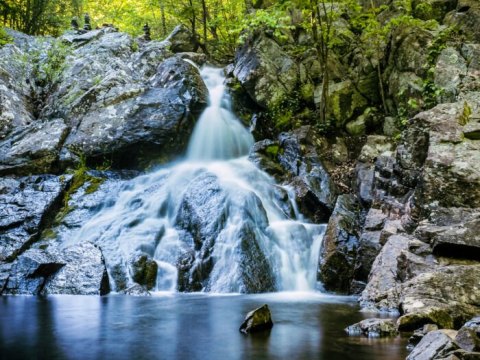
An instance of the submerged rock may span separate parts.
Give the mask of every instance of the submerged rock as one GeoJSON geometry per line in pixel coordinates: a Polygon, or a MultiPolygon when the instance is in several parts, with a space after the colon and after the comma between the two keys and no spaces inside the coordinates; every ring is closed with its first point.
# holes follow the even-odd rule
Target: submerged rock
{"type": "Polygon", "coordinates": [[[273,327],[273,323],[270,310],[267,304],[263,305],[263,306],[252,311],[247,314],[244,321],[240,327],[239,331],[245,334],[253,333],[261,331],[269,330],[273,327]]]}
{"type": "Polygon", "coordinates": [[[398,334],[397,327],[396,329],[395,320],[389,319],[371,318],[373,319],[369,319],[363,320],[346,328],[345,330],[348,334],[352,336],[357,335],[363,335],[367,337],[379,337],[394,336],[398,334]]]}

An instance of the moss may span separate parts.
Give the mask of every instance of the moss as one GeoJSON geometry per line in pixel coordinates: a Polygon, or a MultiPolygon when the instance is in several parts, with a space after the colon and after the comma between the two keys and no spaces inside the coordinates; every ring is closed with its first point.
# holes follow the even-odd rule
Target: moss
{"type": "Polygon", "coordinates": [[[469,121],[472,114],[472,110],[471,108],[466,101],[464,103],[463,110],[458,119],[457,120],[460,125],[465,126],[469,121]]]}
{"type": "Polygon", "coordinates": [[[8,35],[3,27],[0,27],[0,47],[9,43],[12,43],[13,41],[13,39],[8,35]]]}
{"type": "Polygon", "coordinates": [[[49,240],[47,239],[52,239],[56,238],[57,234],[55,230],[51,229],[47,229],[43,231],[41,235],[41,238],[44,239],[49,240]]]}
{"type": "Polygon", "coordinates": [[[266,153],[269,157],[274,159],[277,158],[278,154],[283,154],[283,149],[278,145],[271,145],[267,147],[265,151],[266,153]]]}

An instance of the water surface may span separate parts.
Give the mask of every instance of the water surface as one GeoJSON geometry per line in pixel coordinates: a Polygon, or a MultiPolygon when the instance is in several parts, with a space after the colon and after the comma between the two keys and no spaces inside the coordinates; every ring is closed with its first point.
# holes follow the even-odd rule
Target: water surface
{"type": "Polygon", "coordinates": [[[247,295],[165,294],[160,294],[150,297],[133,297],[114,295],[103,297],[76,296],[26,297],[0,297],[0,359],[219,359],[314,359],[397,360],[406,358],[406,339],[369,339],[362,337],[347,337],[343,330],[346,326],[371,315],[361,313],[354,299],[346,297],[335,297],[318,294],[279,293],[275,294],[247,295]],[[246,313],[265,303],[270,306],[275,325],[270,332],[247,336],[240,333],[238,329],[246,313]]]}

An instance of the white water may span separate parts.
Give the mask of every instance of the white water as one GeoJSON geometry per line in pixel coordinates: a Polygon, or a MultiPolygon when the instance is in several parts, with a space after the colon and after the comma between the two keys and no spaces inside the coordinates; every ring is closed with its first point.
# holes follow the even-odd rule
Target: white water
{"type": "MultiPolygon", "coordinates": [[[[246,156],[253,143],[253,138],[230,111],[230,102],[223,85],[224,78],[220,69],[204,68],[201,73],[210,93],[210,104],[197,123],[189,145],[186,160],[136,178],[127,183],[119,194],[113,194],[108,203],[97,215],[82,227],[74,241],[93,241],[102,247],[111,279],[116,266],[128,267],[128,260],[133,253],[140,251],[151,254],[159,266],[156,287],[158,291],[174,291],[177,284],[177,263],[180,255],[192,249],[181,238],[182,233],[178,226],[178,215],[183,200],[192,196],[189,189],[205,177],[211,178],[215,185],[215,194],[221,193],[224,197],[221,206],[226,217],[223,227],[214,241],[213,266],[208,281],[202,290],[213,292],[243,292],[242,269],[245,260],[240,249],[239,235],[247,222],[253,230],[259,247],[264,254],[275,276],[276,289],[280,291],[309,291],[314,289],[316,282],[316,267],[324,226],[305,223],[294,202],[291,189],[277,185],[273,178],[248,161],[246,156]]],[[[208,226],[211,213],[213,222],[216,208],[209,209],[209,197],[194,210],[208,226]]],[[[128,282],[132,283],[131,274],[127,274],[128,282]]],[[[202,196],[198,189],[195,196],[202,196]]]]}

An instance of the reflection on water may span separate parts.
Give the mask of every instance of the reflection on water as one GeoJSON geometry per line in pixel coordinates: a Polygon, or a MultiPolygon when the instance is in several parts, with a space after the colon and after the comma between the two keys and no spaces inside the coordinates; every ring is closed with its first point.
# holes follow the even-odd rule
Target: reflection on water
{"type": "Polygon", "coordinates": [[[201,295],[163,294],[149,298],[140,298],[120,296],[97,297],[63,296],[45,298],[29,297],[1,297],[0,302],[0,359],[214,359],[341,359],[372,360],[387,359],[391,360],[404,359],[406,355],[405,339],[368,339],[360,337],[347,337],[342,329],[364,317],[353,299],[315,294],[292,294],[279,294],[221,296],[201,295]],[[238,330],[245,313],[264,303],[269,303],[275,325],[270,332],[251,336],[244,336],[238,330]]]}

